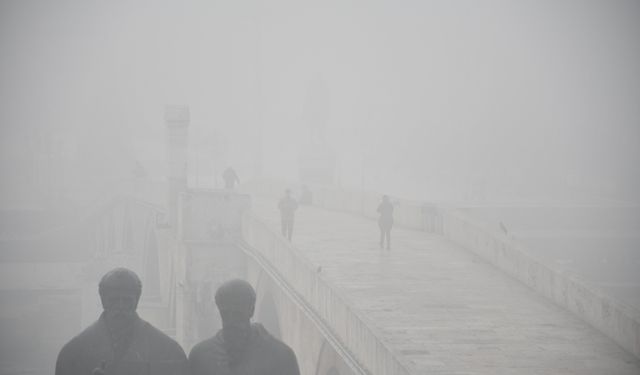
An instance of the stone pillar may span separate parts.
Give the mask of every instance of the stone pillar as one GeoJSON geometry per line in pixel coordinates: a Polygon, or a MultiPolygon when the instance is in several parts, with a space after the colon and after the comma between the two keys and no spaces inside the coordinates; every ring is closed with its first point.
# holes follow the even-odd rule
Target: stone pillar
{"type": "Polygon", "coordinates": [[[177,230],[178,216],[178,199],[180,192],[186,191],[187,185],[187,158],[188,136],[188,128],[190,120],[189,106],[167,105],[165,108],[165,122],[167,129],[167,149],[168,171],[168,222],[174,230],[177,230]]]}

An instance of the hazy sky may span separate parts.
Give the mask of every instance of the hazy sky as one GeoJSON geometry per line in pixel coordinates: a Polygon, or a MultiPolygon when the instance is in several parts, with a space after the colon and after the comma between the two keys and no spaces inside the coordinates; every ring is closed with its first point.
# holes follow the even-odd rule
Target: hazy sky
{"type": "Polygon", "coordinates": [[[640,171],[640,3],[636,1],[324,1],[318,2],[278,1],[12,1],[0,0],[0,121],[3,138],[2,168],[4,172],[18,160],[5,144],[19,142],[21,134],[65,130],[82,140],[75,156],[84,160],[146,159],[163,158],[156,145],[164,145],[163,106],[168,103],[190,105],[192,142],[207,150],[216,138],[228,150],[220,163],[237,165],[243,178],[252,174],[254,158],[261,158],[264,172],[295,178],[299,153],[322,140],[336,154],[341,184],[360,186],[364,166],[365,181],[373,189],[414,196],[464,190],[468,184],[500,185],[497,180],[509,179],[507,190],[570,181],[592,185],[599,180],[609,192],[628,194],[640,185],[640,171]]]}

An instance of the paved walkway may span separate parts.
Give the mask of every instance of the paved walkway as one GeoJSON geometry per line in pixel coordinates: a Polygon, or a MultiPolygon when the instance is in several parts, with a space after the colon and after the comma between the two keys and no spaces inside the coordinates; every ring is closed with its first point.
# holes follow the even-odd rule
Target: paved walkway
{"type": "MultiPolygon", "coordinates": [[[[471,253],[437,235],[395,228],[392,233],[392,251],[378,249],[378,228],[376,222],[352,215],[301,206],[297,215],[292,242],[314,263],[322,267],[321,272],[349,298],[354,309],[374,322],[384,341],[403,357],[416,374],[589,374],[606,375],[623,374],[640,375],[640,362],[605,336],[471,253]]],[[[253,203],[255,213],[279,232],[279,215],[275,202],[256,199],[253,203]]]]}

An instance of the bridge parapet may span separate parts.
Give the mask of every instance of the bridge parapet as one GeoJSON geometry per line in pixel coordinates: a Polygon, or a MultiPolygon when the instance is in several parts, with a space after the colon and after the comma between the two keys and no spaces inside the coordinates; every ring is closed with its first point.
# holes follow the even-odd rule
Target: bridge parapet
{"type": "Polygon", "coordinates": [[[380,339],[381,335],[377,333],[373,325],[354,311],[336,288],[322,276],[315,266],[305,259],[291,244],[269,229],[267,225],[252,215],[244,215],[243,220],[243,236],[246,242],[266,259],[280,274],[287,282],[314,310],[332,330],[335,337],[339,339],[344,347],[350,351],[360,365],[367,369],[371,374],[390,375],[407,375],[412,374],[408,365],[401,360],[399,356],[380,339]]]}
{"type": "Polygon", "coordinates": [[[491,230],[483,223],[459,211],[449,210],[443,216],[443,234],[450,240],[472,251],[560,306],[570,311],[611,338],[636,357],[640,358],[640,314],[636,309],[606,295],[597,288],[588,284],[577,276],[565,273],[530,256],[523,246],[504,235],[491,230]]]}
{"type": "MultiPolygon", "coordinates": [[[[382,194],[364,191],[351,191],[328,186],[310,186],[313,198],[313,205],[329,210],[349,213],[366,217],[372,219],[378,219],[377,208],[381,200],[382,194]]],[[[394,218],[395,223],[407,228],[442,234],[442,219],[447,209],[432,203],[414,201],[398,198],[391,198],[395,205],[394,218]]],[[[245,190],[262,196],[277,197],[287,188],[291,188],[293,185],[280,182],[262,180],[244,185],[245,190]]]]}
{"type": "MultiPolygon", "coordinates": [[[[401,199],[393,199],[397,205],[394,214],[395,224],[408,228],[437,233],[473,252],[506,273],[562,307],[570,311],[609,337],[636,357],[640,359],[640,311],[622,302],[612,298],[575,275],[571,275],[532,257],[523,246],[507,236],[459,210],[448,207],[401,199]]],[[[376,208],[379,203],[381,195],[368,192],[349,191],[332,187],[317,187],[311,187],[314,205],[330,210],[350,213],[370,218],[377,218],[376,208]]],[[[260,182],[255,192],[266,195],[280,194],[286,185],[282,183],[272,182],[260,182]]]]}
{"type": "Polygon", "coordinates": [[[242,213],[250,207],[250,196],[227,190],[190,189],[180,194],[179,203],[178,238],[182,241],[190,243],[206,243],[212,241],[224,241],[240,237],[242,213]]]}

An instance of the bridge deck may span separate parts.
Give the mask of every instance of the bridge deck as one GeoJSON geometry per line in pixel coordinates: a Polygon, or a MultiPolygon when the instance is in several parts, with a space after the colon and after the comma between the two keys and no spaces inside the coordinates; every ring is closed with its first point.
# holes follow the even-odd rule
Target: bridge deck
{"type": "MultiPolygon", "coordinates": [[[[373,221],[347,214],[332,212],[312,207],[301,206],[297,214],[292,243],[308,256],[308,260],[322,268],[320,272],[346,295],[354,309],[374,323],[383,340],[418,374],[640,374],[640,362],[605,336],[471,253],[437,235],[398,228],[392,230],[392,251],[378,249],[378,225],[373,221]]],[[[273,201],[255,200],[254,211],[275,229],[279,231],[279,214],[273,201]]]]}

